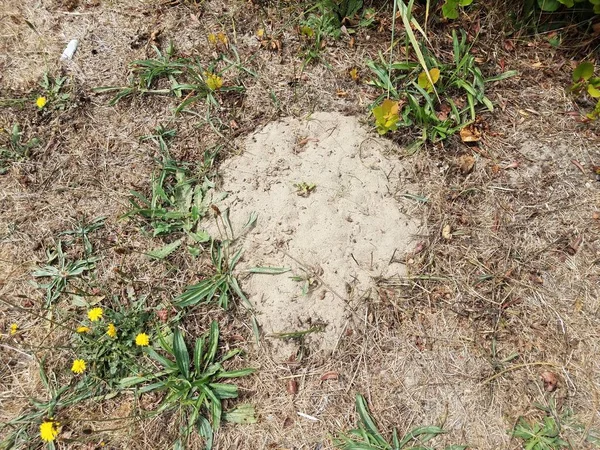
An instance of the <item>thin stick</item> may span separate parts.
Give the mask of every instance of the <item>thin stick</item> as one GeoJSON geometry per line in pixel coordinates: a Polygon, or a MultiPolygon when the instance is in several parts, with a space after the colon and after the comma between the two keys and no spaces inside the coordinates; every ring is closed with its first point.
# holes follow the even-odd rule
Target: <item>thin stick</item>
{"type": "Polygon", "coordinates": [[[518,364],[510,367],[488,378],[481,382],[482,385],[484,385],[503,375],[508,372],[509,372],[523,368],[533,366],[544,366],[561,367],[561,366],[553,363],[542,361],[537,362],[518,364]]]}

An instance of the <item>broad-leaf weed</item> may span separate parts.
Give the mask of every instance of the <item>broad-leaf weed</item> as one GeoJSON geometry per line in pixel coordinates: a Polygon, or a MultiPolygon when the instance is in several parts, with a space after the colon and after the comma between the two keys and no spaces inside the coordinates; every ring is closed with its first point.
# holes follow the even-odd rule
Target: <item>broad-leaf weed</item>
{"type": "MultiPolygon", "coordinates": [[[[410,431],[400,438],[395,427],[392,432],[391,442],[382,435],[369,412],[366,401],[362,395],[358,394],[356,397],[356,408],[359,418],[359,424],[358,428],[350,430],[347,434],[342,434],[334,439],[334,445],[341,450],[434,450],[434,447],[424,445],[437,436],[444,433],[444,430],[436,426],[428,426],[416,428],[410,431]]],[[[445,446],[445,450],[465,450],[468,446],[458,445],[445,446]]]]}
{"type": "Polygon", "coordinates": [[[178,327],[170,336],[159,335],[160,353],[151,347],[146,348],[147,353],[161,368],[159,372],[147,375],[124,378],[121,382],[121,388],[135,388],[137,393],[166,392],[156,413],[176,410],[179,415],[180,437],[176,445],[184,448],[189,436],[195,428],[205,440],[207,449],[212,448],[213,432],[218,430],[223,419],[243,423],[255,423],[254,408],[246,404],[227,413],[223,412],[223,400],[238,398],[237,385],[224,382],[230,379],[251,375],[255,370],[250,368],[231,371],[224,370],[223,363],[241,352],[233,350],[218,358],[219,338],[219,328],[217,322],[213,321],[208,332],[196,340],[193,350],[189,350],[178,327]],[[163,351],[169,356],[162,356],[163,351]]]}

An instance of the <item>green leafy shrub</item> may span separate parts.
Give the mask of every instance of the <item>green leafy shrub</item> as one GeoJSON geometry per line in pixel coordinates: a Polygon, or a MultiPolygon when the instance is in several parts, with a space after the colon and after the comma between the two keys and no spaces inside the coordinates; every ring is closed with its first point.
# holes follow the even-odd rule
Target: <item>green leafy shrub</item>
{"type": "MultiPolygon", "coordinates": [[[[578,4],[589,5],[593,7],[593,12],[596,14],[600,14],[600,0],[524,0],[522,1],[525,11],[531,11],[537,6],[542,12],[557,12],[561,7],[572,8],[578,4]]],[[[474,0],[445,0],[442,9],[442,14],[444,18],[451,19],[457,19],[460,7],[468,6],[472,4],[474,0]]]]}
{"type": "Polygon", "coordinates": [[[590,62],[583,61],[573,70],[573,81],[574,83],[571,87],[571,92],[578,96],[583,96],[587,95],[596,101],[596,105],[592,111],[586,114],[586,117],[591,120],[597,120],[600,116],[600,89],[600,77],[594,76],[594,65],[590,62]]]}

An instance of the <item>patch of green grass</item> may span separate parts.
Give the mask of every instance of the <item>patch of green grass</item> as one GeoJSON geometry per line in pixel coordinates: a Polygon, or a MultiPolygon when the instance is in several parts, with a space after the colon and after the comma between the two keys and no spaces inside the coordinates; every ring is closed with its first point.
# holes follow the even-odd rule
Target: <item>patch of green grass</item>
{"type": "Polygon", "coordinates": [[[94,92],[115,94],[109,104],[114,105],[124,99],[137,95],[164,95],[173,96],[181,100],[175,111],[177,113],[186,111],[189,106],[199,101],[206,101],[209,105],[218,106],[217,92],[242,92],[246,89],[241,85],[224,85],[222,75],[233,67],[256,77],[256,74],[242,65],[235,47],[227,46],[232,56],[221,53],[217,59],[205,65],[197,58],[178,56],[172,42],[164,52],[154,46],[156,57],[147,59],[133,61],[130,66],[131,75],[127,86],[108,86],[95,88],[94,92]]]}
{"type": "Polygon", "coordinates": [[[222,309],[228,309],[231,299],[237,296],[248,306],[251,306],[250,302],[242,291],[233,272],[242,254],[242,249],[238,250],[232,257],[229,257],[229,246],[228,242],[218,242],[211,239],[211,260],[215,270],[215,274],[193,285],[187,286],[184,292],[173,301],[176,307],[183,308],[193,306],[204,303],[216,302],[222,309]]]}
{"type": "Polygon", "coordinates": [[[219,336],[219,328],[217,322],[213,320],[209,332],[196,340],[193,350],[189,350],[178,327],[171,336],[159,336],[160,350],[168,356],[164,356],[149,346],[146,353],[161,367],[159,371],[148,375],[128,377],[121,381],[121,388],[135,388],[137,394],[156,392],[165,393],[156,412],[177,411],[179,418],[180,434],[174,448],[185,448],[190,435],[195,428],[205,440],[206,449],[212,448],[214,432],[219,429],[222,420],[240,423],[256,423],[252,405],[242,405],[229,412],[223,412],[223,400],[238,398],[238,389],[236,385],[225,381],[235,378],[244,377],[254,373],[254,369],[249,368],[232,371],[225,370],[223,366],[224,362],[239,354],[241,350],[232,350],[218,358],[219,336]]]}
{"type": "Polygon", "coordinates": [[[66,292],[67,287],[74,281],[79,278],[87,272],[95,268],[95,262],[99,259],[96,257],[89,257],[84,260],[69,261],[65,256],[63,250],[63,243],[59,240],[54,249],[46,250],[47,264],[34,271],[32,275],[36,278],[45,278],[50,279],[45,283],[37,283],[37,286],[46,290],[46,297],[45,306],[47,308],[59,299],[62,294],[66,292]]]}
{"type": "Polygon", "coordinates": [[[300,23],[299,30],[305,45],[302,56],[304,60],[304,66],[314,62],[320,61],[327,65],[326,61],[322,58],[322,52],[327,43],[327,39],[337,40],[342,36],[342,26],[348,34],[354,33],[356,27],[368,27],[375,21],[375,11],[371,8],[363,8],[363,0],[319,0],[304,12],[304,18],[300,23]]]}
{"type": "Polygon", "coordinates": [[[84,220],[79,222],[74,229],[59,233],[59,236],[70,236],[72,240],[64,241],[68,244],[72,244],[77,239],[81,239],[85,253],[88,258],[92,256],[94,249],[89,235],[95,231],[103,227],[106,217],[98,217],[89,222],[84,220]]]}
{"type": "Polygon", "coordinates": [[[447,138],[475,121],[479,109],[483,107],[490,111],[494,109],[492,101],[485,95],[485,85],[516,75],[516,71],[509,71],[496,76],[485,78],[470,51],[472,44],[467,44],[467,36],[463,30],[460,35],[453,30],[453,61],[446,63],[438,60],[425,46],[421,46],[421,53],[428,72],[420,70],[421,64],[414,62],[397,62],[389,64],[381,57],[380,62],[368,61],[367,65],[375,75],[370,84],[381,89],[382,93],[376,103],[386,99],[382,104],[373,108],[378,128],[381,134],[403,127],[415,128],[420,136],[409,149],[415,151],[427,141],[436,142],[447,138]]]}
{"type": "MultiPolygon", "coordinates": [[[[416,428],[408,432],[405,436],[399,437],[396,428],[393,429],[391,440],[386,439],[381,433],[369,412],[366,401],[362,395],[358,394],[356,397],[356,407],[359,418],[359,426],[345,434],[340,434],[334,441],[334,445],[341,450],[435,450],[435,448],[425,444],[437,436],[443,434],[444,430],[436,426],[429,426],[416,428]]],[[[445,447],[445,450],[464,450],[469,447],[462,445],[451,445],[445,447]]]]}
{"type": "Polygon", "coordinates": [[[513,432],[513,436],[523,440],[523,448],[527,450],[557,450],[571,447],[567,442],[560,438],[560,429],[557,422],[554,417],[549,416],[544,418],[542,423],[529,422],[522,418],[518,422],[513,432]]]}
{"type": "Polygon", "coordinates": [[[23,137],[23,132],[19,124],[14,124],[10,130],[0,130],[0,175],[4,174],[7,172],[9,165],[13,162],[29,157],[32,149],[40,145],[40,140],[36,137],[26,140],[23,137]]]}
{"type": "Polygon", "coordinates": [[[600,448],[600,433],[596,430],[583,426],[573,415],[571,409],[566,409],[559,413],[556,403],[556,399],[552,396],[546,406],[538,404],[535,405],[538,409],[544,412],[545,416],[539,420],[530,420],[520,417],[512,432],[513,436],[523,441],[523,448],[526,450],[549,450],[572,449],[576,448],[570,443],[575,441],[580,442],[585,442],[597,448],[600,448]],[[572,440],[566,437],[571,436],[572,440]]]}
{"type": "MultiPolygon", "coordinates": [[[[157,143],[162,155],[162,160],[159,168],[152,178],[150,194],[148,198],[141,193],[132,190],[130,202],[132,207],[122,218],[138,217],[154,236],[163,236],[175,233],[184,233],[197,243],[204,243],[210,241],[210,236],[204,231],[199,228],[199,221],[207,214],[211,200],[207,193],[215,186],[209,177],[217,151],[205,151],[202,165],[195,170],[191,165],[179,162],[170,157],[168,150],[168,143],[175,135],[175,130],[168,130],[160,126],[155,134],[144,137],[157,143]]],[[[166,250],[158,255],[163,255],[166,250]]]]}
{"type": "Polygon", "coordinates": [[[71,101],[72,92],[67,83],[67,77],[54,77],[45,72],[40,82],[40,86],[42,90],[41,95],[45,98],[46,102],[42,109],[46,110],[57,110],[62,111],[66,109],[71,101]]]}

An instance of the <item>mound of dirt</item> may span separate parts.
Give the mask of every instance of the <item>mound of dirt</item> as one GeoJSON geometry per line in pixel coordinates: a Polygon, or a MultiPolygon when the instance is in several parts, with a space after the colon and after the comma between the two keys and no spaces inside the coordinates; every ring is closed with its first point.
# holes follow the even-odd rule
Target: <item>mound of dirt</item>
{"type": "Polygon", "coordinates": [[[243,239],[244,259],[237,268],[246,269],[257,266],[286,267],[291,271],[280,275],[253,274],[242,280],[242,287],[255,307],[258,321],[268,337],[272,337],[275,348],[282,348],[281,334],[313,330],[305,336],[312,349],[333,350],[343,332],[349,311],[360,309],[360,302],[370,296],[374,277],[402,275],[406,269],[400,262],[419,227],[419,223],[407,217],[401,210],[401,194],[407,192],[404,169],[398,158],[393,156],[390,142],[375,137],[354,118],[334,113],[315,113],[308,120],[286,119],[268,125],[247,138],[244,154],[231,159],[222,167],[223,189],[229,193],[225,203],[230,209],[234,229],[240,230],[253,212],[258,214],[257,224],[243,239]]]}

